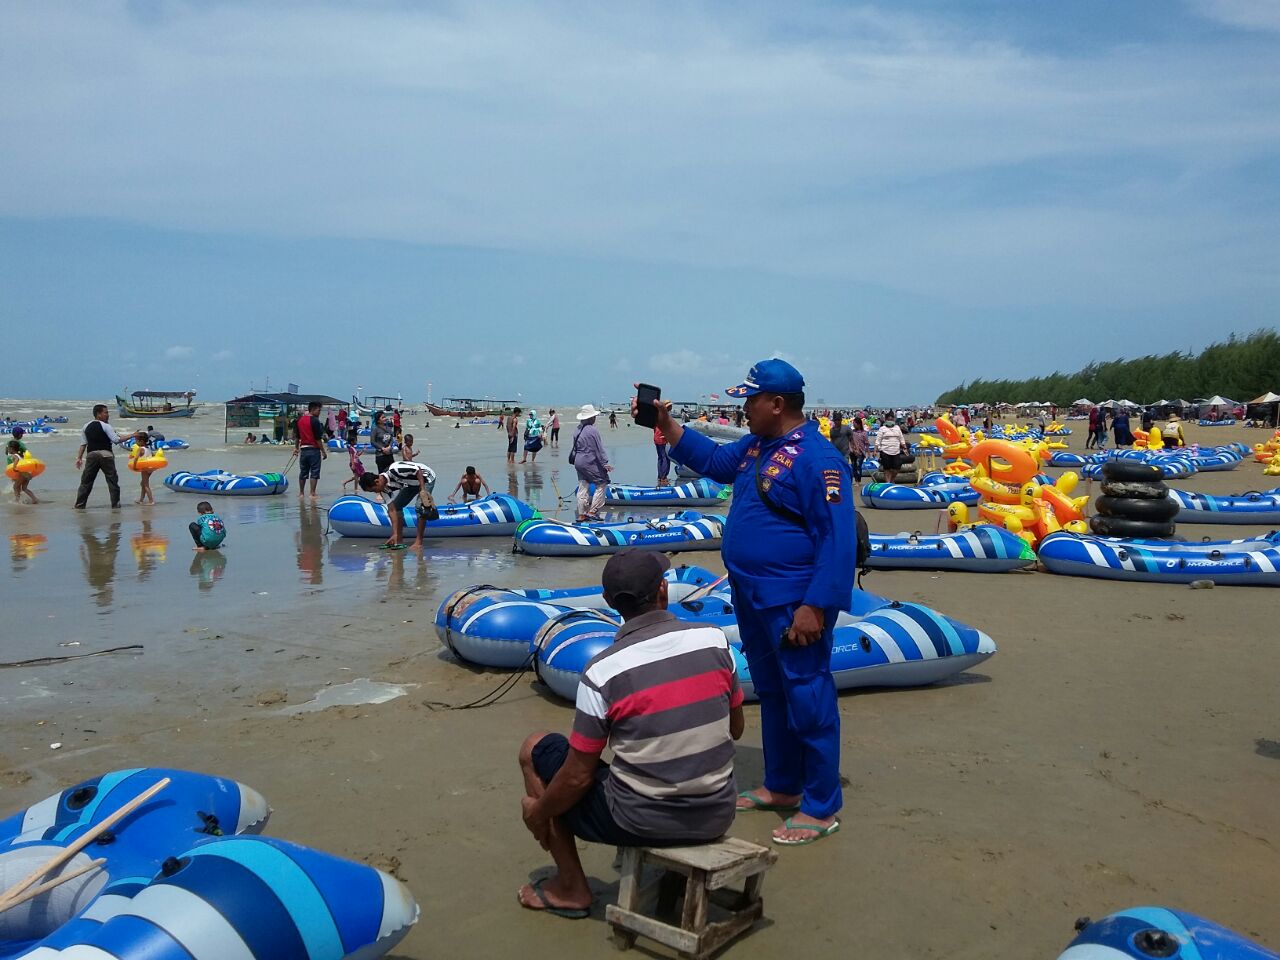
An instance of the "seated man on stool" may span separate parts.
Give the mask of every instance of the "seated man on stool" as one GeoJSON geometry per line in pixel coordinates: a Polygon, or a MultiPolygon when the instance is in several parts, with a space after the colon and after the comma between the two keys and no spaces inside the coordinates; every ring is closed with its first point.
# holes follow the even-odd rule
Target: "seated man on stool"
{"type": "Polygon", "coordinates": [[[737,791],[733,770],[734,744],[743,731],[742,695],[726,635],[717,627],[678,620],[667,609],[669,560],[662,554],[627,548],[608,559],[602,577],[605,600],[625,619],[613,644],[591,660],[580,679],[572,736],[541,732],[530,735],[521,746],[519,759],[526,790],[522,803],[524,824],[555,860],[558,873],[522,887],[517,895],[521,906],[576,920],[588,916],[593,899],[574,839],[619,846],[672,846],[714,841],[724,834],[734,819],[737,791]],[[600,759],[606,745],[614,752],[612,765],[600,759]]]}

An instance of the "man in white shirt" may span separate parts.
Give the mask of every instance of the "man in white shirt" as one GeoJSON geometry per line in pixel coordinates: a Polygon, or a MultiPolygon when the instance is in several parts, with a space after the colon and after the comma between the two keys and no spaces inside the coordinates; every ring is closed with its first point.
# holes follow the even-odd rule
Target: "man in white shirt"
{"type": "Polygon", "coordinates": [[[382,548],[397,550],[406,548],[402,540],[403,522],[403,509],[416,497],[419,501],[416,511],[416,522],[417,534],[414,549],[422,549],[426,521],[438,519],[439,514],[432,496],[436,480],[435,471],[427,465],[412,461],[402,461],[393,464],[380,474],[367,473],[360,475],[359,484],[362,490],[376,493],[391,492],[393,496],[388,508],[392,529],[391,537],[382,548]]]}
{"type": "Polygon", "coordinates": [[[120,508],[120,490],[113,448],[123,443],[109,423],[109,409],[104,403],[93,406],[93,419],[83,429],[83,441],[79,449],[75,463],[77,469],[83,468],[75,503],[75,509],[84,509],[99,471],[106,477],[112,508],[120,508]]]}

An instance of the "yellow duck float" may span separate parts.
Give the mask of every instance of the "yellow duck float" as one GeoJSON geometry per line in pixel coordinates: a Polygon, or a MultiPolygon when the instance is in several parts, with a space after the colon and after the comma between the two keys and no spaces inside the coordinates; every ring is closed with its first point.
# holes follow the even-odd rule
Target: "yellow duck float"
{"type": "MultiPolygon", "coordinates": [[[[1021,537],[1034,548],[1046,535],[1062,530],[1081,533],[1088,532],[1083,512],[1089,497],[1071,497],[1079,481],[1077,473],[1067,471],[1053,484],[1036,483],[1040,460],[1049,457],[1048,445],[1039,444],[1028,445],[1000,440],[984,440],[971,448],[967,455],[973,470],[970,482],[983,498],[977,506],[979,522],[988,522],[1000,526],[1021,537]]],[[[953,532],[970,525],[969,508],[961,503],[953,503],[948,507],[949,527],[953,532]]]]}

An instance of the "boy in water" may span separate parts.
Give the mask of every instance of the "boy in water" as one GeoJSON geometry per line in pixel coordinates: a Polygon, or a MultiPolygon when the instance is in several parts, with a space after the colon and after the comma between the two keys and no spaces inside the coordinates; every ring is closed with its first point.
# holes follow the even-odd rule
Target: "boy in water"
{"type": "Polygon", "coordinates": [[[488,496],[491,491],[484,479],[476,471],[475,466],[467,466],[457,485],[450,494],[449,501],[453,502],[454,497],[460,489],[463,494],[463,504],[470,499],[479,499],[479,492],[482,486],[488,496]]]}
{"type": "Polygon", "coordinates": [[[218,515],[214,513],[212,506],[208,501],[200,501],[197,505],[198,519],[188,525],[195,544],[194,548],[196,552],[218,549],[224,541],[226,536],[226,531],[224,523],[218,515]]]}

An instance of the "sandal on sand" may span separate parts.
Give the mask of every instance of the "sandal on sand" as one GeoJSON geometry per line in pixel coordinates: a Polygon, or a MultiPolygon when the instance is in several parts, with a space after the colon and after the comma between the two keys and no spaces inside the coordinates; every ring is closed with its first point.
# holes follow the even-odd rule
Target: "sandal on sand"
{"type": "Polygon", "coordinates": [[[531,888],[543,906],[538,908],[530,906],[520,899],[519,890],[517,896],[522,907],[539,912],[543,912],[566,919],[576,920],[585,919],[590,916],[590,908],[561,907],[550,903],[543,889],[543,885],[548,878],[544,877],[530,883],[531,888]]]}
{"type": "Polygon", "coordinates": [[[791,804],[777,804],[765,802],[751,791],[744,791],[739,793],[737,799],[747,801],[747,805],[736,805],[736,811],[791,812],[799,810],[799,803],[791,804]]]}
{"type": "Polygon", "coordinates": [[[815,824],[794,824],[791,817],[784,822],[784,828],[788,830],[794,830],[810,832],[811,836],[796,840],[780,838],[776,836],[772,836],[772,842],[779,845],[788,846],[797,846],[810,844],[837,832],[840,828],[840,820],[835,820],[829,825],[825,827],[815,824]]]}

